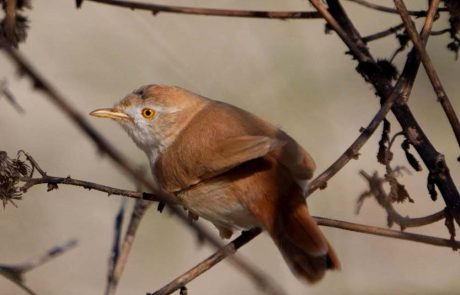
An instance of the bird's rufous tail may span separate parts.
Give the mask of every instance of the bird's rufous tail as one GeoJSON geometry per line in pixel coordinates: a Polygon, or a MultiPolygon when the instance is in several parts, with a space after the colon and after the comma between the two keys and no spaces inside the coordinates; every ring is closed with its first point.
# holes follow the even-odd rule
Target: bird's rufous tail
{"type": "Polygon", "coordinates": [[[293,272],[310,283],[314,283],[320,280],[328,269],[340,269],[340,263],[334,251],[320,230],[315,220],[310,215],[305,201],[302,196],[290,204],[281,204],[279,209],[278,219],[272,228],[267,229],[280,250],[284,258],[293,272]]]}

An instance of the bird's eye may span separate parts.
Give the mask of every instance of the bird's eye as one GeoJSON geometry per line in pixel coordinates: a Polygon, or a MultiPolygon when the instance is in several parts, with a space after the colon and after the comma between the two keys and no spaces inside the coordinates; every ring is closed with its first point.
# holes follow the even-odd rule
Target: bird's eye
{"type": "Polygon", "coordinates": [[[155,115],[155,111],[152,109],[148,108],[144,108],[142,111],[142,116],[147,119],[152,119],[155,115]]]}

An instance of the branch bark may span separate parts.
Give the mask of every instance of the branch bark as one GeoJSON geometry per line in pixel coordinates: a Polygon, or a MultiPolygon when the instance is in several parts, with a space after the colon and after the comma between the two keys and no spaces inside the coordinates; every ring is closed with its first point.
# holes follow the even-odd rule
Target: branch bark
{"type": "Polygon", "coordinates": [[[134,10],[135,9],[151,11],[155,15],[159,13],[170,13],[194,15],[210,16],[233,17],[256,18],[281,19],[281,20],[294,19],[317,19],[322,18],[321,15],[316,12],[306,11],[273,11],[251,10],[242,10],[220,9],[203,8],[179,6],[154,4],[131,1],[113,0],[85,0],[87,1],[100,3],[115,6],[127,8],[134,10]]]}
{"type": "MultiPolygon", "coordinates": [[[[396,6],[399,12],[411,40],[419,55],[423,65],[439,101],[440,102],[449,121],[459,145],[460,147],[460,122],[451,103],[439,77],[429,56],[425,48],[425,45],[418,34],[405,5],[402,0],[394,0],[396,6]]],[[[440,0],[433,0],[434,4],[438,5],[440,0]]]]}

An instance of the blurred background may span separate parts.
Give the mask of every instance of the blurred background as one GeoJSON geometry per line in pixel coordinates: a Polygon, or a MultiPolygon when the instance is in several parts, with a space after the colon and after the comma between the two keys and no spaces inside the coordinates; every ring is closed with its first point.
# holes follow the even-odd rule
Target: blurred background
{"type": "MultiPolygon", "coordinates": [[[[284,129],[302,144],[316,160],[319,173],[329,166],[357,137],[361,126],[366,126],[380,106],[372,88],[355,72],[356,63],[343,53],[347,50],[335,34],[325,35],[323,20],[275,20],[195,16],[133,11],[85,1],[78,11],[73,0],[33,1],[33,10],[25,12],[30,18],[29,36],[19,49],[83,115],[99,107],[110,106],[134,89],[143,84],[159,83],[177,85],[208,97],[231,103],[259,115],[284,129]]],[[[39,294],[103,294],[115,216],[122,198],[62,185],[48,194],[45,186],[35,186],[18,203],[19,207],[8,206],[0,212],[0,263],[19,263],[71,238],[79,239],[78,247],[26,275],[26,284],[39,294]]],[[[344,231],[331,228],[322,228],[344,265],[341,272],[329,272],[318,285],[306,286],[292,275],[271,240],[264,234],[240,250],[238,255],[263,269],[291,294],[451,294],[460,288],[460,256],[450,249],[344,231]]],[[[32,90],[29,81],[17,77],[13,64],[0,54],[0,79],[7,78],[9,87],[26,113],[22,116],[4,99],[0,99],[0,148],[13,157],[19,148],[28,151],[50,175],[74,177],[120,188],[134,189],[132,182],[108,158],[99,156],[95,147],[60,111],[39,93],[32,90]]],[[[198,245],[195,235],[174,218],[151,209],[142,222],[117,294],[142,294],[156,290],[212,253],[212,248],[198,245]]],[[[372,200],[366,201],[359,215],[354,214],[357,197],[367,189],[367,184],[358,174],[359,170],[385,172],[376,161],[379,135],[375,135],[362,150],[359,161],[353,161],[329,182],[326,190],[316,192],[308,199],[312,215],[386,227],[386,213],[372,200]]],[[[422,67],[409,103],[423,128],[437,149],[445,155],[455,181],[460,174],[457,158],[459,150],[452,132],[422,67]]],[[[223,262],[188,285],[189,294],[262,294],[250,281],[227,262],[223,262]]],[[[459,109],[460,69],[453,53],[447,51],[448,36],[430,38],[428,50],[455,108],[459,109]]],[[[416,203],[396,206],[402,214],[415,217],[433,213],[445,207],[442,199],[432,203],[426,189],[426,170],[400,178],[416,203]]],[[[196,1],[162,1],[168,4],[205,7],[274,10],[314,10],[304,0],[196,1]]],[[[401,23],[398,15],[379,13],[343,0],[344,5],[363,36],[401,23]]],[[[92,124],[132,161],[147,168],[147,160],[117,124],[88,117],[92,124]]],[[[375,57],[389,58],[398,44],[395,36],[369,44],[375,57]]],[[[409,231],[449,238],[442,221],[432,225],[409,231]]],[[[25,294],[22,290],[0,276],[0,294],[25,294]]],[[[408,166],[398,143],[394,163],[408,166]]],[[[410,8],[423,8],[427,1],[410,1],[410,8]]],[[[448,25],[445,17],[435,24],[435,29],[443,29],[448,25]]],[[[405,52],[395,60],[399,67],[405,59],[405,52]]],[[[392,132],[399,131],[398,124],[394,123],[392,132]]]]}

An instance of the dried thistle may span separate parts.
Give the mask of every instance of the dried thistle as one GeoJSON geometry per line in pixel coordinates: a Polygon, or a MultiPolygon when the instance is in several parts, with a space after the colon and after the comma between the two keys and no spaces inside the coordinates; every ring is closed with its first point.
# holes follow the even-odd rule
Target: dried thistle
{"type": "Polygon", "coordinates": [[[29,28],[29,23],[28,18],[20,14],[17,14],[14,21],[13,26],[6,16],[1,22],[0,25],[0,36],[4,38],[11,46],[17,47],[19,43],[24,42],[27,36],[27,31],[29,28]]]}
{"type": "Polygon", "coordinates": [[[6,152],[0,150],[0,199],[3,204],[3,208],[9,202],[16,206],[13,200],[20,200],[22,197],[22,191],[19,185],[22,178],[31,176],[32,170],[31,166],[27,163],[19,158],[19,154],[16,159],[9,158],[6,152]]]}
{"type": "Polygon", "coordinates": [[[31,0],[20,0],[12,1],[0,0],[0,2],[4,12],[4,15],[0,22],[0,38],[8,43],[12,46],[17,47],[19,43],[24,42],[27,36],[27,31],[29,27],[29,22],[26,16],[17,12],[23,10],[26,8],[31,8],[31,0]]]}

